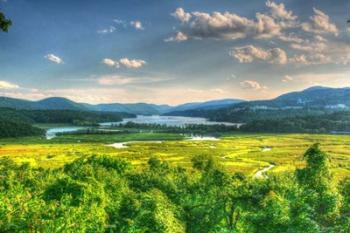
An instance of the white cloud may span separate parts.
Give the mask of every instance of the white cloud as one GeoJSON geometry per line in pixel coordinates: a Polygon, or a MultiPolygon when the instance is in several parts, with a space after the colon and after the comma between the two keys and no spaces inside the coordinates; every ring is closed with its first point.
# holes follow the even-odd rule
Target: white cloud
{"type": "Polygon", "coordinates": [[[310,32],[317,34],[325,33],[329,33],[333,34],[337,36],[338,34],[338,30],[335,24],[331,23],[330,20],[329,16],[323,12],[315,8],[313,8],[315,15],[310,17],[310,22],[304,23],[301,24],[302,29],[305,31],[310,32]]]}
{"type": "Polygon", "coordinates": [[[148,84],[153,83],[162,82],[170,80],[170,79],[161,78],[155,77],[134,77],[115,75],[104,75],[106,76],[102,76],[97,80],[100,85],[109,86],[131,85],[144,84],[148,84]]]}
{"type": "Polygon", "coordinates": [[[282,80],[284,82],[289,82],[294,80],[293,77],[289,76],[290,75],[285,75],[282,80]]]}
{"type": "Polygon", "coordinates": [[[45,56],[44,57],[50,61],[55,63],[58,64],[62,64],[63,62],[63,60],[59,57],[56,55],[52,54],[48,54],[45,56]]]}
{"type": "Polygon", "coordinates": [[[174,17],[179,20],[183,23],[184,23],[188,22],[191,18],[191,14],[190,13],[186,13],[183,8],[177,8],[175,12],[171,14],[174,17]]]}
{"type": "Polygon", "coordinates": [[[131,21],[130,24],[131,25],[137,30],[144,30],[144,28],[141,22],[142,21],[131,21]]]}
{"type": "Polygon", "coordinates": [[[306,54],[296,55],[288,60],[292,63],[307,65],[311,65],[326,64],[333,63],[333,62],[330,57],[325,55],[321,53],[312,53],[310,54],[306,54]]]}
{"type": "Polygon", "coordinates": [[[108,66],[113,67],[119,68],[119,62],[117,61],[115,61],[109,58],[106,58],[102,60],[102,63],[108,66]]]}
{"type": "Polygon", "coordinates": [[[165,39],[164,41],[167,42],[172,42],[174,41],[179,42],[188,40],[188,39],[187,35],[181,32],[177,32],[175,36],[171,36],[171,37],[165,39]]]}
{"type": "Polygon", "coordinates": [[[127,22],[123,21],[125,20],[118,19],[114,19],[113,22],[118,25],[122,25],[123,27],[127,27],[127,22]]]}
{"type": "Polygon", "coordinates": [[[325,50],[327,46],[326,45],[326,44],[322,42],[318,42],[314,41],[315,42],[308,42],[308,41],[302,44],[300,44],[292,43],[290,46],[291,48],[302,51],[309,52],[321,52],[325,50]]]}
{"type": "Polygon", "coordinates": [[[288,20],[293,21],[297,19],[297,16],[293,15],[293,13],[292,11],[288,11],[285,9],[285,5],[283,3],[279,4],[277,4],[274,2],[269,0],[266,2],[266,6],[270,8],[272,16],[275,18],[286,20],[288,20]]]}
{"type": "Polygon", "coordinates": [[[102,29],[97,31],[98,34],[106,34],[113,33],[116,29],[116,27],[112,26],[107,27],[109,28],[102,29]]]}
{"type": "Polygon", "coordinates": [[[123,66],[127,68],[136,69],[140,68],[146,64],[146,61],[138,59],[136,59],[122,58],[118,60],[114,60],[109,58],[104,58],[102,61],[102,63],[110,67],[114,67],[118,68],[121,66],[123,66]]]}
{"type": "Polygon", "coordinates": [[[258,90],[268,89],[267,88],[267,87],[262,85],[258,82],[253,80],[246,80],[241,82],[240,83],[241,87],[245,89],[258,90]]]}
{"type": "Polygon", "coordinates": [[[123,58],[119,60],[119,63],[124,66],[128,68],[132,68],[136,69],[140,68],[146,64],[146,61],[138,59],[133,59],[123,58]]]}
{"type": "Polygon", "coordinates": [[[18,85],[5,81],[1,81],[0,79],[0,89],[7,89],[5,90],[10,89],[18,89],[19,87],[18,85]]]}
{"type": "Polygon", "coordinates": [[[250,63],[257,59],[257,60],[261,60],[266,61],[273,64],[285,64],[288,62],[288,58],[286,52],[283,50],[279,48],[274,48],[266,50],[252,45],[246,45],[248,46],[240,47],[236,47],[231,50],[230,55],[235,58],[241,63],[250,63]]]}
{"type": "Polygon", "coordinates": [[[267,1],[266,5],[271,10],[271,15],[267,13],[256,13],[255,19],[251,19],[229,12],[215,12],[209,13],[196,11],[194,12],[187,12],[182,8],[178,8],[171,15],[180,21],[181,25],[181,32],[189,38],[203,38],[224,39],[233,40],[241,38],[270,38],[281,35],[283,29],[289,28],[298,26],[296,20],[297,18],[292,11],[288,11],[283,4],[277,4],[271,1],[267,1]]]}
{"type": "Polygon", "coordinates": [[[98,83],[102,85],[107,85],[105,86],[114,85],[123,85],[128,84],[133,82],[133,79],[119,76],[117,75],[113,76],[104,76],[98,79],[98,83]]]}
{"type": "Polygon", "coordinates": [[[288,35],[283,34],[278,37],[278,39],[279,39],[284,42],[291,43],[301,43],[305,41],[304,39],[294,34],[286,34],[288,35]]]}
{"type": "Polygon", "coordinates": [[[313,85],[323,85],[333,87],[345,87],[350,85],[349,74],[349,72],[340,72],[320,73],[314,73],[310,72],[312,73],[304,73],[296,75],[293,76],[294,80],[298,81],[299,84],[303,84],[308,86],[313,85]]]}

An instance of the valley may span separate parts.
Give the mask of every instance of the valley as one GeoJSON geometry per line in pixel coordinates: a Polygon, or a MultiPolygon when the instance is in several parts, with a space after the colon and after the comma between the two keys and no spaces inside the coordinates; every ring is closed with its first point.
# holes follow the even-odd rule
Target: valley
{"type": "Polygon", "coordinates": [[[350,233],[350,22],[349,17],[350,1],[260,0],[171,1],[113,0],[91,1],[47,1],[43,0],[29,1],[0,0],[0,233],[350,233]]]}

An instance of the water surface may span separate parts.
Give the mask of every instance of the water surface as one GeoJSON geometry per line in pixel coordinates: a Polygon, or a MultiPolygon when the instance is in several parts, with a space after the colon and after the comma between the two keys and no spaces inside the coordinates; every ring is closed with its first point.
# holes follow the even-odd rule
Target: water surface
{"type": "Polygon", "coordinates": [[[135,118],[126,118],[121,122],[110,122],[102,123],[99,125],[104,126],[108,126],[116,124],[126,124],[127,122],[131,122],[139,124],[157,124],[169,126],[186,127],[184,126],[192,124],[203,125],[221,125],[221,124],[229,126],[235,126],[239,127],[241,124],[226,122],[219,122],[209,121],[205,118],[195,117],[170,116],[158,116],[160,115],[146,116],[139,115],[135,118]]]}

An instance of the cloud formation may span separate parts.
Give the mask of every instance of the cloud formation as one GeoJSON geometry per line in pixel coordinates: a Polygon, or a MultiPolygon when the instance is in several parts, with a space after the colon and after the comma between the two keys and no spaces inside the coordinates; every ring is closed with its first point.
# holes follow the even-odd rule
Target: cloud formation
{"type": "Polygon", "coordinates": [[[134,77],[115,75],[105,75],[98,78],[98,82],[100,85],[107,86],[116,86],[129,85],[146,84],[160,82],[168,81],[169,79],[160,78],[156,77],[134,77]]]}
{"type": "MultiPolygon", "coordinates": [[[[283,3],[277,4],[272,1],[268,0],[266,4],[270,11],[269,13],[256,13],[255,19],[251,19],[229,12],[215,12],[209,13],[196,11],[192,12],[187,12],[182,8],[177,8],[171,15],[181,22],[181,33],[189,38],[198,38],[202,39],[207,38],[233,40],[243,38],[270,38],[281,35],[284,29],[295,27],[297,26],[297,21],[296,23],[297,16],[294,15],[292,11],[288,11],[283,3]]],[[[177,41],[173,39],[172,41],[177,41]]]]}
{"type": "Polygon", "coordinates": [[[171,15],[180,21],[180,22],[185,23],[189,22],[189,21],[191,18],[192,17],[190,13],[185,12],[183,8],[177,8],[171,15]]]}
{"type": "Polygon", "coordinates": [[[288,58],[286,53],[283,49],[279,48],[274,48],[266,50],[262,48],[251,45],[247,45],[247,46],[240,47],[236,47],[231,50],[230,55],[235,58],[241,63],[250,63],[254,61],[255,60],[259,60],[266,61],[272,64],[285,64],[288,62],[288,58]]]}
{"type": "Polygon", "coordinates": [[[267,89],[267,87],[262,85],[258,82],[253,80],[246,80],[241,82],[240,83],[241,87],[245,89],[256,90],[260,90],[267,89]]]}
{"type": "Polygon", "coordinates": [[[277,4],[274,2],[270,0],[269,0],[266,2],[266,6],[270,8],[271,14],[274,18],[290,21],[293,21],[297,19],[297,16],[294,15],[292,11],[290,11],[286,10],[285,6],[283,3],[279,4],[277,4]]]}
{"type": "Polygon", "coordinates": [[[172,42],[174,41],[179,42],[188,40],[187,34],[186,36],[185,34],[181,32],[178,32],[174,35],[176,36],[172,36],[163,40],[166,42],[172,42]]]}
{"type": "Polygon", "coordinates": [[[137,59],[133,59],[123,58],[119,60],[119,63],[124,66],[128,68],[131,68],[136,69],[140,68],[146,64],[147,63],[143,60],[137,59]]]}
{"type": "Polygon", "coordinates": [[[290,75],[285,75],[282,80],[282,82],[289,82],[294,80],[293,77],[289,76],[290,75]]]}
{"type": "Polygon", "coordinates": [[[5,81],[1,81],[0,79],[0,89],[7,89],[5,90],[10,89],[18,89],[19,87],[18,85],[5,81]]]}
{"type": "Polygon", "coordinates": [[[310,22],[302,23],[301,26],[304,31],[311,32],[317,34],[329,33],[333,34],[337,36],[338,34],[338,29],[336,25],[331,22],[329,16],[320,10],[313,8],[315,15],[310,17],[310,22]]]}
{"type": "Polygon", "coordinates": [[[51,54],[46,54],[48,55],[44,56],[46,59],[54,63],[58,64],[62,64],[63,62],[63,60],[59,57],[57,55],[51,54]]]}
{"type": "Polygon", "coordinates": [[[114,60],[109,58],[104,58],[102,61],[102,63],[110,67],[113,67],[118,68],[121,66],[132,69],[138,69],[145,65],[146,63],[146,61],[140,59],[136,59],[122,58],[118,60],[114,60]]]}
{"type": "Polygon", "coordinates": [[[274,39],[278,40],[279,48],[264,48],[262,44],[256,45],[252,44],[233,48],[229,54],[241,63],[250,63],[256,60],[264,61],[268,63],[277,64],[285,64],[290,63],[300,65],[335,64],[346,64],[350,63],[350,55],[346,52],[350,50],[348,43],[343,43],[337,47],[330,37],[339,35],[339,31],[328,15],[319,9],[313,8],[314,14],[307,22],[300,22],[298,17],[282,3],[277,3],[272,0],[267,0],[265,4],[268,10],[264,12],[257,12],[254,18],[247,18],[231,12],[215,12],[210,13],[198,11],[187,12],[182,8],[177,8],[171,15],[180,22],[179,28],[175,35],[170,36],[163,41],[168,42],[180,42],[192,39],[238,40],[239,39],[253,39],[257,41],[266,42],[264,39],[270,39],[272,44],[277,44],[274,39]],[[328,37],[323,38],[323,34],[328,37]]]}
{"type": "Polygon", "coordinates": [[[202,12],[198,12],[186,13],[182,8],[178,8],[173,14],[182,24],[181,32],[186,35],[192,38],[202,38],[225,39],[234,39],[250,37],[265,38],[271,38],[272,36],[280,34],[281,29],[281,25],[278,25],[272,17],[264,14],[258,13],[256,15],[256,20],[252,20],[232,13],[226,12],[223,13],[219,12],[208,13],[202,12]],[[179,15],[186,15],[182,17],[179,15]]]}
{"type": "Polygon", "coordinates": [[[106,34],[113,33],[116,29],[116,27],[114,26],[110,26],[107,28],[105,28],[97,31],[98,34],[106,34]]]}
{"type": "Polygon", "coordinates": [[[137,30],[144,30],[144,28],[141,22],[142,21],[137,21],[139,20],[135,21],[131,21],[130,24],[132,26],[137,30]]]}

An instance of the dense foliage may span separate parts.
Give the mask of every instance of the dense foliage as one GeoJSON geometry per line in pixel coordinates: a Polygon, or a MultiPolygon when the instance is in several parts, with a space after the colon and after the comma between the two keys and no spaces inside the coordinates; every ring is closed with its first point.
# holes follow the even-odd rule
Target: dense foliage
{"type": "Polygon", "coordinates": [[[64,110],[18,110],[20,114],[22,114],[36,123],[65,123],[77,125],[95,125],[102,122],[116,122],[121,121],[125,117],[133,117],[136,115],[126,113],[110,112],[94,112],[86,111],[64,110]]]}
{"type": "Polygon", "coordinates": [[[64,123],[80,125],[85,124],[95,124],[101,122],[116,122],[120,121],[124,118],[129,117],[135,117],[135,115],[126,113],[112,112],[100,112],[86,111],[64,110],[19,110],[8,108],[0,108],[0,114],[4,117],[15,120],[20,121],[24,121],[28,123],[64,123]]]}
{"type": "Polygon", "coordinates": [[[180,126],[169,126],[162,124],[141,124],[132,122],[128,122],[125,124],[115,124],[114,127],[117,127],[123,129],[134,129],[149,130],[153,130],[159,132],[175,133],[179,133],[186,134],[184,133],[198,134],[202,134],[209,133],[214,134],[219,133],[236,131],[238,126],[234,125],[230,125],[218,124],[213,125],[199,124],[188,124],[182,127],[180,126]]]}
{"type": "Polygon", "coordinates": [[[38,128],[34,127],[29,124],[25,122],[16,120],[12,120],[3,116],[0,116],[0,138],[14,137],[27,136],[41,135],[45,132],[44,131],[38,128]]]}
{"type": "Polygon", "coordinates": [[[312,115],[288,117],[281,117],[279,118],[271,116],[270,119],[261,119],[248,121],[248,122],[239,126],[219,124],[220,125],[203,125],[199,124],[193,125],[187,125],[183,127],[173,126],[169,126],[158,124],[137,124],[129,121],[127,124],[117,124],[113,126],[125,130],[132,129],[153,130],[157,132],[179,133],[188,134],[203,134],[218,135],[229,132],[256,132],[279,133],[350,133],[350,112],[336,112],[330,114],[312,115]]]}
{"type": "Polygon", "coordinates": [[[174,112],[170,115],[182,116],[199,117],[204,117],[209,119],[213,121],[225,122],[244,123],[256,120],[277,119],[293,117],[300,116],[317,116],[332,112],[319,109],[311,109],[307,108],[303,109],[254,109],[246,107],[247,108],[233,108],[229,110],[226,108],[213,111],[209,110],[194,110],[182,112],[174,112]]]}
{"type": "Polygon", "coordinates": [[[109,112],[88,112],[84,111],[62,110],[17,110],[9,108],[0,108],[0,138],[12,137],[42,135],[44,131],[32,126],[32,124],[39,123],[64,123],[78,125],[95,125],[100,122],[110,122],[121,121],[125,117],[134,117],[134,115],[125,113],[109,112]]]}
{"type": "Polygon", "coordinates": [[[1,11],[0,14],[0,30],[5,31],[3,32],[8,32],[9,27],[12,25],[12,21],[6,18],[6,17],[1,11]]]}
{"type": "Polygon", "coordinates": [[[169,115],[204,117],[214,121],[224,121],[240,123],[245,123],[254,120],[279,119],[287,117],[304,116],[327,114],[338,111],[350,110],[350,88],[345,88],[312,87],[299,92],[295,92],[287,93],[276,98],[269,100],[247,101],[223,108],[215,110],[197,110],[181,111],[166,113],[169,115]]]}
{"type": "Polygon", "coordinates": [[[259,132],[282,133],[292,133],[296,132],[301,133],[350,133],[350,112],[334,112],[336,113],[313,116],[315,115],[307,116],[300,116],[283,118],[277,119],[273,119],[257,120],[249,122],[241,127],[240,130],[246,132],[259,132]]]}
{"type": "Polygon", "coordinates": [[[0,164],[0,229],[4,232],[170,232],[298,232],[350,232],[350,226],[350,194],[350,180],[346,179],[336,186],[329,169],[329,156],[319,149],[318,145],[312,145],[304,155],[307,164],[305,168],[299,169],[293,174],[266,177],[261,179],[245,177],[241,174],[228,174],[212,157],[196,156],[192,159],[193,168],[172,167],[156,158],[151,158],[144,169],[135,169],[126,161],[105,156],[82,158],[59,169],[51,170],[38,169],[25,165],[17,165],[8,159],[1,159],[0,164]]]}

